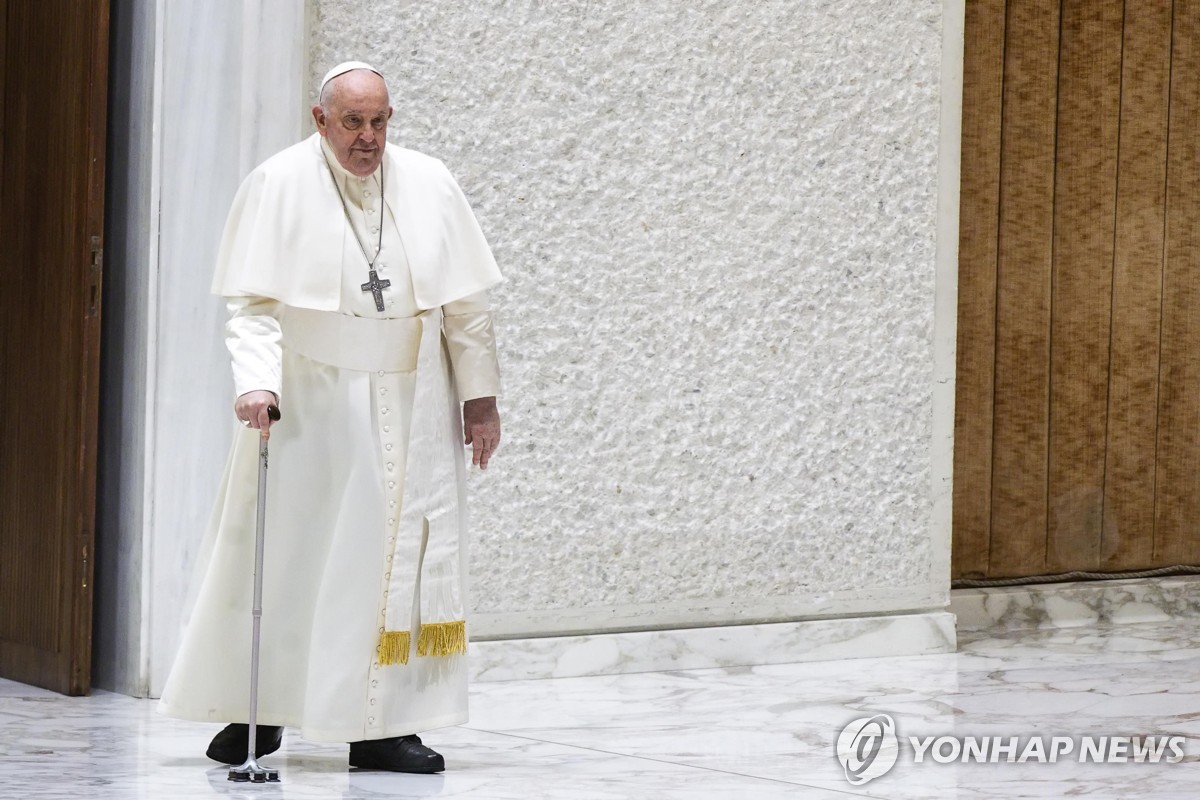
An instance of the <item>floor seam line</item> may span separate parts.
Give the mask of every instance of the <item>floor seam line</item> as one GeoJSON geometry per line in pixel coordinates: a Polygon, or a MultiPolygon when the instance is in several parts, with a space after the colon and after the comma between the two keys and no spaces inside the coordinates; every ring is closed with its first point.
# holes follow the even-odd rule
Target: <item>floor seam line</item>
{"type": "Polygon", "coordinates": [[[689,764],[646,756],[614,752],[590,746],[571,744],[524,735],[478,728],[469,728],[465,729],[529,741],[578,749],[612,756],[649,761],[655,763],[713,772],[720,774],[766,781],[783,785],[814,789],[820,791],[827,791],[844,794],[848,797],[876,799],[869,795],[863,795],[841,789],[835,789],[776,778],[759,776],[699,765],[689,764]]]}

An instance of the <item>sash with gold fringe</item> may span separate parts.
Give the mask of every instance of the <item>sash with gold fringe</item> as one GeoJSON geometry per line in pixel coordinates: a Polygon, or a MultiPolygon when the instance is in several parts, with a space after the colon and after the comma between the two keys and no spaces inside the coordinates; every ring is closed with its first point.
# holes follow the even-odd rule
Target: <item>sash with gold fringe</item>
{"type": "Polygon", "coordinates": [[[378,658],[381,665],[408,664],[414,645],[417,657],[444,657],[466,653],[467,644],[464,601],[465,522],[461,500],[461,483],[465,478],[459,400],[450,380],[449,361],[442,338],[440,311],[423,314],[424,330],[420,345],[408,441],[403,498],[387,563],[391,564],[385,627],[379,642],[378,658]],[[415,617],[420,622],[415,644],[409,621],[415,617]]]}
{"type": "Polygon", "coordinates": [[[380,456],[387,487],[384,513],[389,529],[384,551],[385,624],[376,651],[380,665],[408,664],[414,647],[419,657],[446,657],[466,653],[467,642],[464,593],[466,529],[464,511],[465,468],[459,400],[450,378],[449,360],[442,336],[440,307],[415,317],[399,319],[362,318],[328,312],[288,308],[284,334],[289,346],[313,360],[370,373],[374,412],[380,435],[380,456]],[[394,429],[388,406],[373,399],[402,391],[400,374],[417,371],[407,432],[394,429]],[[396,470],[396,454],[407,437],[407,458],[401,470],[396,470]],[[414,619],[419,627],[415,642],[411,631],[414,619]]]}

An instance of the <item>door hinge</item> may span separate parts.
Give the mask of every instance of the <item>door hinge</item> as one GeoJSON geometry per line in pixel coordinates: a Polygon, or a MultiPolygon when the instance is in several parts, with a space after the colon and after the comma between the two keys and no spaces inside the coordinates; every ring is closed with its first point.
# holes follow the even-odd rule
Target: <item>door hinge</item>
{"type": "Polygon", "coordinates": [[[100,291],[100,284],[103,262],[103,253],[102,240],[99,235],[91,235],[90,240],[90,247],[91,261],[89,267],[89,292],[88,317],[96,317],[100,291]]]}
{"type": "Polygon", "coordinates": [[[82,588],[88,588],[88,577],[89,573],[88,571],[89,549],[86,543],[82,547],[82,565],[83,569],[82,588]]]}

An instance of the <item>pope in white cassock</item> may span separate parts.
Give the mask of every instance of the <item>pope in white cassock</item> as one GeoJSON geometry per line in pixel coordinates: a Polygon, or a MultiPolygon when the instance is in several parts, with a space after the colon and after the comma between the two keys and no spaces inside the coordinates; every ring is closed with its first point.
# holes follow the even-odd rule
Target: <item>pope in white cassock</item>
{"type": "Polygon", "coordinates": [[[230,724],[214,738],[207,755],[224,763],[241,764],[248,750],[249,641],[259,428],[272,425],[266,409],[276,403],[283,413],[271,432],[256,753],[262,756],[279,748],[284,725],[315,741],[350,742],[350,766],[410,772],[441,772],[444,760],[414,734],[467,721],[464,442],[472,446],[472,463],[485,469],[500,440],[499,375],[487,290],[502,278],[463,194],[441,161],[385,142],[392,110],[384,78],[366,63],[348,62],[329,71],[312,112],[319,132],[262,163],[241,184],[227,222],[212,288],[228,303],[227,344],[232,356],[238,428],[206,540],[208,567],[159,709],[168,716],[230,724]]]}

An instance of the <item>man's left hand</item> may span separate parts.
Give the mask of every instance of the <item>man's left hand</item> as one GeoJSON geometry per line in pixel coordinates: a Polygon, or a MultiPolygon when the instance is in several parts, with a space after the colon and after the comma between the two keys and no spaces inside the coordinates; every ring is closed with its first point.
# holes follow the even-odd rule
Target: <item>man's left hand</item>
{"type": "Polygon", "coordinates": [[[482,469],[486,469],[490,458],[499,446],[501,431],[496,396],[468,399],[463,405],[463,425],[465,436],[465,444],[473,446],[472,463],[482,469]]]}

